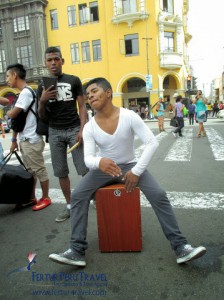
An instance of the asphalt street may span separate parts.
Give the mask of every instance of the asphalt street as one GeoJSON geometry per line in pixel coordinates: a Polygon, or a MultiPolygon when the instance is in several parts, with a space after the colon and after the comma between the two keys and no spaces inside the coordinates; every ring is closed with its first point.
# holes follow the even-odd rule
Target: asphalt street
{"type": "MultiPolygon", "coordinates": [[[[0,209],[1,266],[0,279],[0,299],[35,299],[39,297],[46,297],[52,299],[122,299],[175,299],[223,299],[224,289],[223,283],[224,267],[224,230],[223,222],[224,200],[223,168],[224,164],[224,145],[223,120],[209,119],[206,124],[207,138],[196,139],[197,125],[188,126],[186,121],[183,139],[175,139],[171,133],[172,129],[166,121],[166,132],[159,135],[157,122],[147,122],[147,126],[151,128],[159,140],[160,145],[148,168],[161,185],[168,193],[176,215],[181,230],[193,246],[202,245],[208,249],[206,255],[199,259],[181,266],[176,264],[176,258],[163,234],[157,219],[151,207],[146,205],[142,195],[141,200],[141,207],[143,252],[102,253],[99,251],[96,215],[96,211],[91,203],[89,212],[87,264],[87,268],[78,268],[54,263],[47,258],[49,254],[55,252],[62,252],[69,248],[70,228],[70,220],[57,224],[54,219],[64,206],[63,198],[59,189],[58,182],[53,176],[49,150],[46,145],[45,158],[51,181],[51,187],[50,194],[54,196],[52,205],[39,212],[33,212],[30,207],[19,211],[14,211],[12,205],[1,204],[0,209]],[[30,254],[28,260],[28,253],[36,253],[35,257],[30,254]]],[[[74,188],[79,180],[69,156],[72,187],[74,188]]],[[[2,143],[6,154],[10,146],[10,132],[2,143]]],[[[140,141],[136,140],[136,156],[141,149],[140,141]]]]}

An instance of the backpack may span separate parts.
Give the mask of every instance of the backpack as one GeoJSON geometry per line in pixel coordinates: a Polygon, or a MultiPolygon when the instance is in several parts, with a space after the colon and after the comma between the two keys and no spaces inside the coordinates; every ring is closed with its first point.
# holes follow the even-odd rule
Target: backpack
{"type": "MultiPolygon", "coordinates": [[[[33,100],[27,110],[28,111],[21,110],[21,111],[15,118],[11,119],[11,128],[14,130],[12,131],[18,132],[22,132],[24,129],[26,123],[26,119],[28,114],[31,109],[31,108],[35,101],[35,99],[33,99],[33,100]]],[[[26,86],[25,88],[27,88],[26,86]]]]}
{"type": "Polygon", "coordinates": [[[36,99],[36,110],[37,112],[34,112],[31,108],[32,113],[36,116],[37,125],[36,129],[36,133],[40,135],[46,136],[46,140],[48,140],[48,128],[49,130],[48,122],[40,118],[38,114],[38,104],[37,98],[35,93],[31,88],[27,87],[29,89],[33,96],[34,102],[36,99]]]}
{"type": "Polygon", "coordinates": [[[189,112],[189,114],[194,114],[195,110],[195,106],[193,104],[189,104],[188,108],[189,112]]]}
{"type": "Polygon", "coordinates": [[[188,110],[185,106],[183,109],[183,115],[186,116],[187,116],[189,111],[188,110]]]}

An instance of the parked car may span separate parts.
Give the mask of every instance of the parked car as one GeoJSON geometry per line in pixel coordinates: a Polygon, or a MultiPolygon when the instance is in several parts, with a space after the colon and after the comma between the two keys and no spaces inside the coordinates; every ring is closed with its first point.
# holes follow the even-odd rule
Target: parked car
{"type": "Polygon", "coordinates": [[[217,114],[217,118],[223,119],[224,117],[224,108],[223,110],[219,110],[217,114]]]}
{"type": "MultiPolygon", "coordinates": [[[[1,119],[1,122],[4,128],[5,132],[5,133],[9,133],[10,132],[10,128],[7,123],[6,121],[1,119]]],[[[1,132],[1,127],[0,129],[0,134],[1,132]]]]}

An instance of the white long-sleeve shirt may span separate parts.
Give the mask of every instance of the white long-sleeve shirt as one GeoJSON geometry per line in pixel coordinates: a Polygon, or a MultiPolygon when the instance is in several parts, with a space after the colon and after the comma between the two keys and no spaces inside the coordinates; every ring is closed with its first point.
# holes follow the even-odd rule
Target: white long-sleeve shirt
{"type": "Polygon", "coordinates": [[[140,176],[147,167],[152,157],[158,146],[158,142],[150,129],[146,125],[142,119],[133,111],[122,108],[120,108],[120,114],[117,128],[113,134],[109,134],[101,129],[96,122],[94,116],[84,127],[83,133],[84,145],[84,158],[86,166],[91,170],[98,169],[101,158],[111,158],[117,165],[121,164],[125,164],[137,161],[135,157],[134,142],[135,135],[140,139],[145,146],[145,148],[140,158],[136,164],[132,169],[133,174],[140,176]],[[97,154],[97,145],[100,151],[97,154]]]}

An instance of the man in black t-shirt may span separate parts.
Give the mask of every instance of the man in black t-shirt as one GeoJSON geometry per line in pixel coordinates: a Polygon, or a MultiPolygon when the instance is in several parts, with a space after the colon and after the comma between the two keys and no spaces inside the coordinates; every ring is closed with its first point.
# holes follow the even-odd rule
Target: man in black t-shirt
{"type": "Polygon", "coordinates": [[[45,90],[42,86],[38,88],[39,94],[39,105],[38,112],[41,118],[47,118],[49,123],[49,141],[54,175],[59,178],[59,182],[63,193],[67,203],[67,207],[65,209],[56,219],[57,222],[62,222],[70,217],[70,208],[71,194],[68,164],[67,161],[67,148],[72,146],[79,141],[79,146],[72,152],[73,162],[79,175],[85,175],[88,171],[85,165],[83,156],[82,133],[83,128],[87,120],[87,114],[83,94],[82,84],[79,77],[62,73],[62,67],[64,60],[59,49],[55,47],[48,47],[45,52],[45,63],[51,75],[57,77],[57,87],[56,89],[52,86],[45,90]],[[77,111],[77,104],[78,108],[79,114],[77,111]]]}

